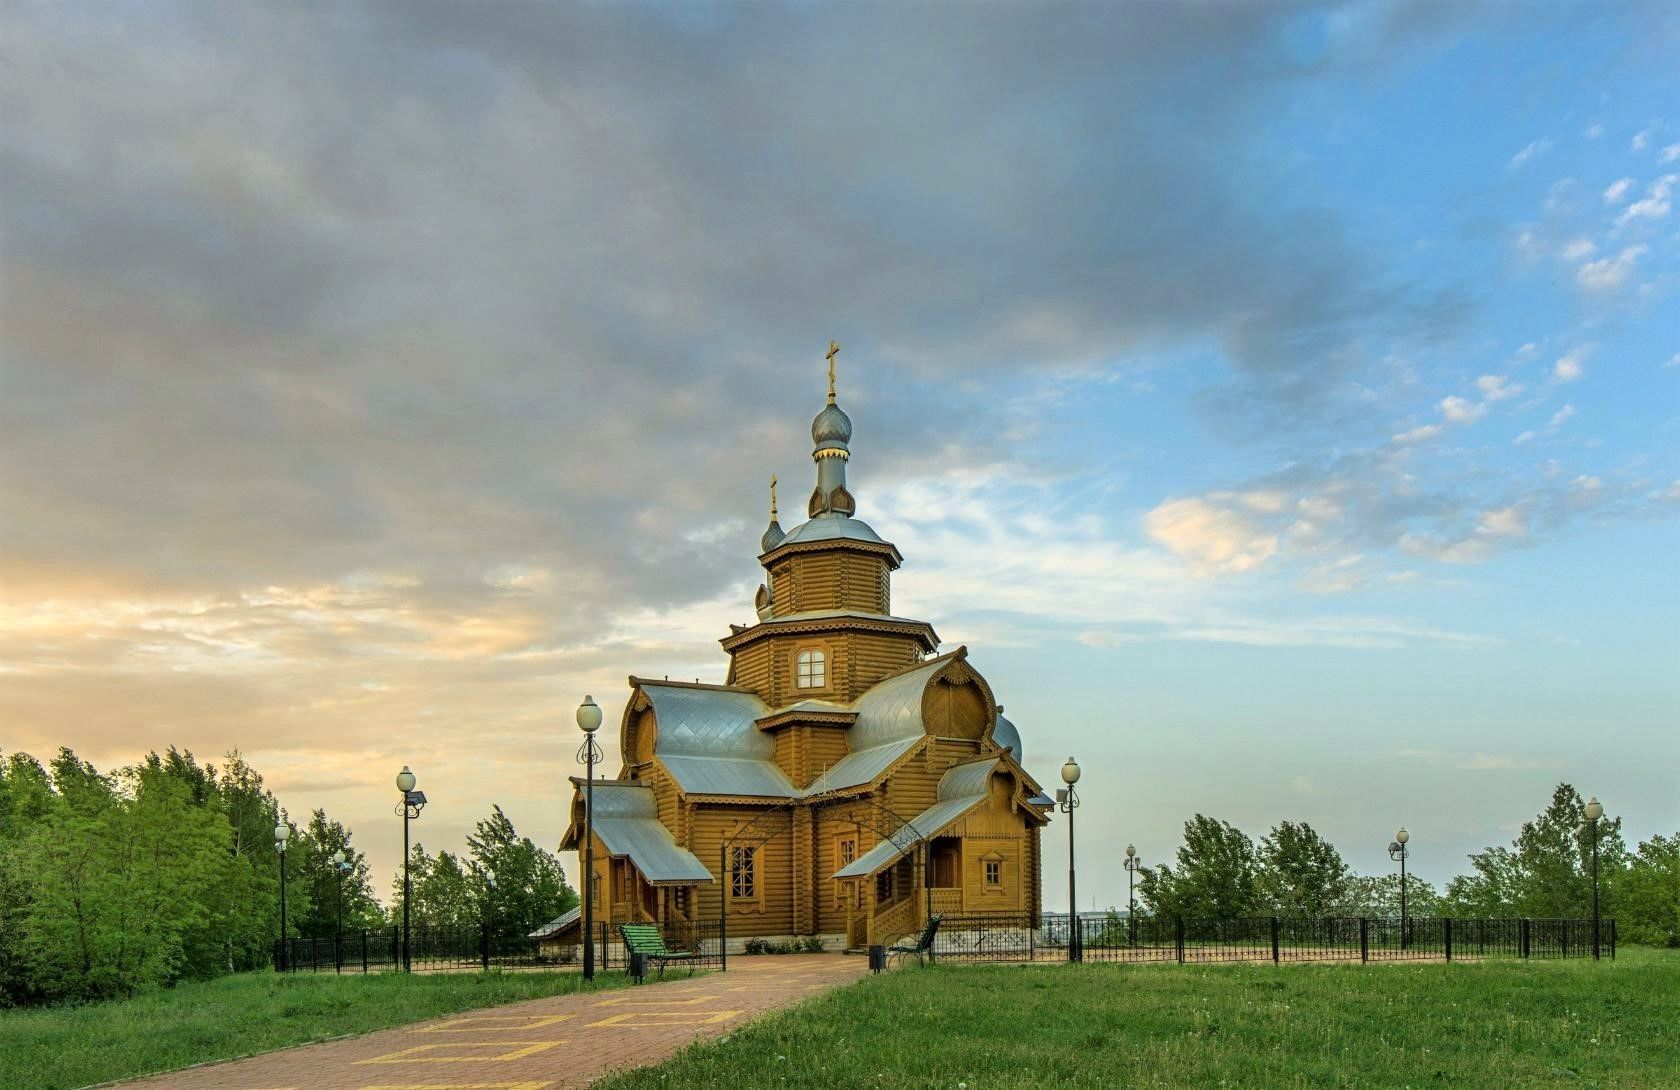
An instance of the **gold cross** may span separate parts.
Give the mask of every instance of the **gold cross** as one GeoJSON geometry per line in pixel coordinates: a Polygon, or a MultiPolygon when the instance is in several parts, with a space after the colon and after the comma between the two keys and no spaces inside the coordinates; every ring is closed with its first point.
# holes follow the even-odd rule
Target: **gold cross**
{"type": "Polygon", "coordinates": [[[773,474],[770,484],[770,495],[771,521],[777,520],[777,499],[776,495],[777,483],[777,478],[773,474]]]}
{"type": "Polygon", "coordinates": [[[831,340],[826,357],[828,361],[828,378],[829,382],[828,401],[834,404],[836,397],[835,358],[841,347],[835,341],[831,340]]]}

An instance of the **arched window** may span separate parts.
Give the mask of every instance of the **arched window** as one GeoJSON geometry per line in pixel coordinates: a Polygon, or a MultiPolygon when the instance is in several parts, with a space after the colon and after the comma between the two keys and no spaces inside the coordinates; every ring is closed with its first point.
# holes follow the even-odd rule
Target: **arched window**
{"type": "Polygon", "coordinates": [[[824,652],[820,650],[803,650],[798,653],[796,661],[796,684],[799,689],[820,689],[826,687],[826,669],[824,652]]]}

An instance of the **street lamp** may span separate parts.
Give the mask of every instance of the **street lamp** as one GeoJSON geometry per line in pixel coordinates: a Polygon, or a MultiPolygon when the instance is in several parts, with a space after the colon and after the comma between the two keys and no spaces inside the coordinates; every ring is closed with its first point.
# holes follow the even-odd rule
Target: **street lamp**
{"type": "Polygon", "coordinates": [[[1135,875],[1141,864],[1134,845],[1128,844],[1125,851],[1124,867],[1128,875],[1128,931],[1131,941],[1135,946],[1135,912],[1134,883],[1135,875]]]}
{"type": "Polygon", "coordinates": [[[289,967],[289,954],[287,942],[287,912],[285,855],[291,831],[284,809],[282,810],[279,821],[275,827],[273,834],[279,862],[280,896],[280,954],[278,962],[279,970],[283,972],[289,967]]]}
{"type": "Polygon", "coordinates": [[[1071,755],[1061,768],[1061,777],[1067,787],[1057,790],[1057,804],[1059,809],[1069,817],[1069,888],[1070,908],[1068,957],[1073,963],[1082,960],[1080,928],[1077,907],[1075,875],[1074,828],[1073,812],[1080,804],[1074,787],[1080,776],[1080,767],[1071,755]]]}
{"type": "Polygon", "coordinates": [[[1390,859],[1400,862],[1400,884],[1401,948],[1406,949],[1408,945],[1406,900],[1406,885],[1405,866],[1409,851],[1406,846],[1409,839],[1409,832],[1402,826],[1397,831],[1394,839],[1389,846],[1390,859]]]}
{"type": "Polygon", "coordinates": [[[411,894],[410,871],[410,836],[409,823],[418,818],[427,801],[425,793],[416,789],[417,778],[406,764],[394,781],[402,797],[397,806],[397,811],[403,818],[403,919],[402,960],[404,972],[411,972],[410,945],[410,918],[411,894]]]}
{"type": "Polygon", "coordinates": [[[593,771],[595,763],[604,756],[595,740],[595,734],[602,722],[602,710],[587,693],[576,712],[577,724],[584,734],[584,741],[578,750],[578,760],[586,764],[584,861],[582,877],[584,965],[583,978],[587,981],[593,980],[594,971],[593,918],[594,887],[593,856],[593,771]]]}
{"type": "Polygon", "coordinates": [[[335,972],[342,972],[342,899],[344,878],[352,866],[348,861],[344,849],[338,849],[331,858],[337,881],[337,920],[335,934],[335,972]]]}
{"type": "Polygon", "coordinates": [[[1598,866],[1598,823],[1604,812],[1603,805],[1593,796],[1585,805],[1584,814],[1590,826],[1591,832],[1592,866],[1592,926],[1593,956],[1596,961],[1600,956],[1600,924],[1598,866]]]}

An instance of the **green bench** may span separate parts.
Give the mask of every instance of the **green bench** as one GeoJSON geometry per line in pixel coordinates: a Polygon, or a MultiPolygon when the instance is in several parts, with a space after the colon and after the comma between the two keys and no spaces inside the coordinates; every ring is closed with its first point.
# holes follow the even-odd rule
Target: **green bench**
{"type": "Polygon", "coordinates": [[[924,964],[924,957],[931,959],[934,938],[942,920],[942,915],[936,914],[930,917],[915,944],[890,946],[887,951],[889,958],[916,955],[919,965],[924,964]]]}
{"type": "Polygon", "coordinates": [[[667,963],[688,961],[691,977],[699,955],[693,952],[670,950],[666,947],[660,927],[654,924],[640,923],[619,924],[619,930],[628,955],[641,954],[651,963],[656,963],[662,979],[667,963]]]}

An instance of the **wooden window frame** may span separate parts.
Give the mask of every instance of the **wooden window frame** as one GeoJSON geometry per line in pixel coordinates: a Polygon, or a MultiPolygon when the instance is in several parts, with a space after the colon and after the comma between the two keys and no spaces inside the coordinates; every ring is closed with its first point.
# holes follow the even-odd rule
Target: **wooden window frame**
{"type": "Polygon", "coordinates": [[[730,851],[730,866],[727,878],[729,885],[729,896],[732,904],[757,904],[760,900],[761,887],[757,880],[757,846],[731,846],[730,851]]]}
{"type": "MultiPolygon", "coordinates": [[[[793,680],[794,690],[798,693],[828,692],[832,687],[832,657],[828,646],[815,644],[796,647],[793,657],[793,680]],[[808,665],[821,668],[820,680],[822,684],[802,684],[801,668],[808,665]],[[806,656],[815,656],[814,660],[804,661],[806,656]]],[[[806,678],[819,677],[815,668],[804,671],[806,678]]]]}
{"type": "MultiPolygon", "coordinates": [[[[859,838],[855,832],[836,836],[834,840],[834,872],[842,869],[858,857],[859,838]],[[848,858],[845,850],[848,845],[851,849],[851,854],[848,858]]],[[[834,884],[834,902],[836,907],[845,907],[844,880],[837,880],[834,884]]]]}
{"type": "Polygon", "coordinates": [[[1003,883],[1002,872],[1002,859],[987,859],[982,861],[984,872],[983,881],[988,888],[1001,888],[1003,883]]]}

